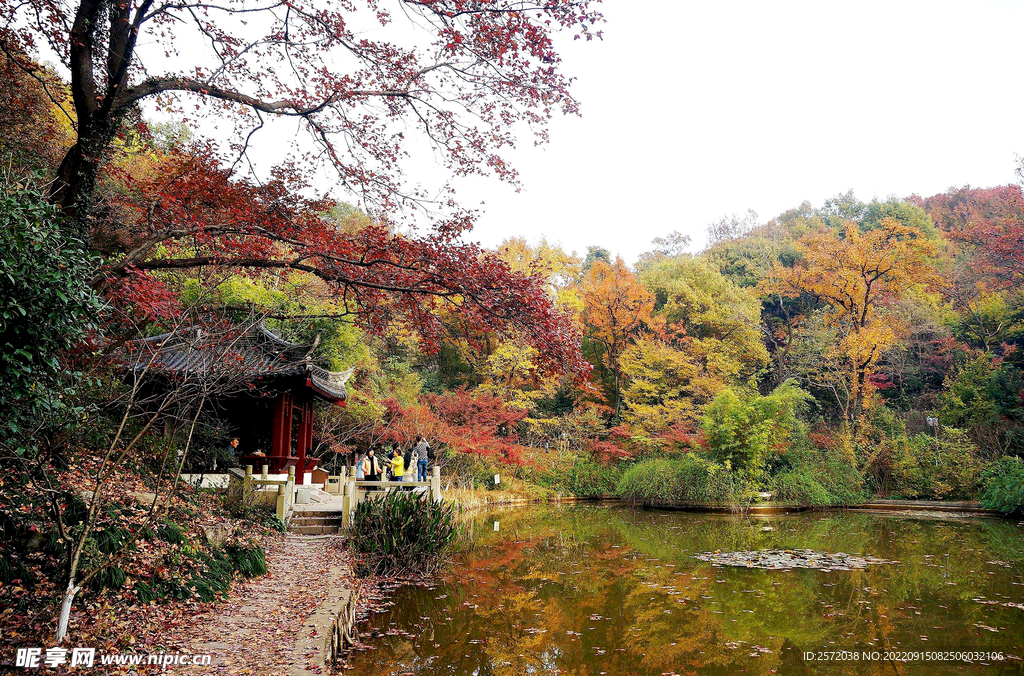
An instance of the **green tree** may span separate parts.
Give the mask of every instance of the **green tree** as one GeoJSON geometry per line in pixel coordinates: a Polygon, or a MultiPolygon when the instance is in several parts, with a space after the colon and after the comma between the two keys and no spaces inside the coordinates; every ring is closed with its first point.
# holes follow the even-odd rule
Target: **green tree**
{"type": "Polygon", "coordinates": [[[658,262],[643,271],[639,280],[655,295],[655,313],[664,319],[667,334],[688,338],[688,350],[710,375],[728,384],[739,384],[750,379],[767,363],[768,356],[762,340],[760,328],[761,301],[754,290],[741,287],[722,274],[712,261],[702,257],[680,257],[658,262]]]}
{"type": "Polygon", "coordinates": [[[994,362],[990,356],[982,354],[966,361],[946,378],[940,397],[939,419],[941,425],[963,429],[969,433],[981,449],[991,455],[1023,451],[1024,447],[1024,410],[1020,395],[1024,388],[1024,375],[1007,362],[994,362]]]}
{"type": "Polygon", "coordinates": [[[765,465],[771,452],[784,452],[802,424],[798,416],[811,402],[811,396],[792,381],[787,381],[766,396],[729,387],[718,395],[705,410],[702,426],[708,447],[714,459],[725,464],[749,482],[756,484],[763,482],[765,475],[765,465]]]}
{"type": "Polygon", "coordinates": [[[602,261],[608,264],[612,264],[612,257],[610,251],[602,247],[592,245],[587,247],[587,254],[582,264],[581,273],[586,274],[596,261],[602,261]]]}
{"type": "Polygon", "coordinates": [[[91,332],[95,332],[102,303],[88,285],[96,265],[78,242],[67,237],[58,225],[57,213],[37,188],[4,182],[0,188],[0,383],[0,407],[5,413],[4,443],[24,455],[34,441],[49,435],[39,433],[37,439],[30,439],[22,426],[30,421],[37,433],[51,422],[75,416],[71,401],[81,378],[70,361],[73,352],[91,332]]]}
{"type": "Polygon", "coordinates": [[[862,231],[872,230],[883,226],[883,221],[887,218],[892,218],[907,227],[912,227],[924,233],[928,239],[939,239],[939,233],[930,216],[920,207],[896,197],[890,197],[884,201],[874,200],[865,207],[859,222],[862,231]]]}

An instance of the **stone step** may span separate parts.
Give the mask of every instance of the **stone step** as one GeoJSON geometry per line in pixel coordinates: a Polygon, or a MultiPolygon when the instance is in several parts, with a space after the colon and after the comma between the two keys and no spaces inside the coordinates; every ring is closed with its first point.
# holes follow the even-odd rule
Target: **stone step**
{"type": "Polygon", "coordinates": [[[341,525],[342,521],[341,514],[329,516],[307,516],[304,514],[293,514],[289,522],[291,525],[341,525]]]}
{"type": "Polygon", "coordinates": [[[292,515],[292,519],[299,518],[335,518],[342,519],[343,513],[340,508],[336,510],[296,509],[292,515]]]}
{"type": "Polygon", "coordinates": [[[289,524],[288,532],[294,534],[310,535],[333,534],[338,534],[341,529],[340,523],[337,525],[297,525],[289,524]]]}
{"type": "Polygon", "coordinates": [[[323,499],[330,499],[331,494],[319,487],[313,486],[310,492],[312,497],[317,497],[323,499]]]}

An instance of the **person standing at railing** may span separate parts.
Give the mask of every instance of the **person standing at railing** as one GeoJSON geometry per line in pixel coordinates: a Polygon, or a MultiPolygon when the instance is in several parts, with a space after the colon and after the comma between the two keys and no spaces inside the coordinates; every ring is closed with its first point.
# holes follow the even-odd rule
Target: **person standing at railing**
{"type": "Polygon", "coordinates": [[[363,462],[365,459],[365,455],[360,455],[358,450],[354,451],[355,461],[353,468],[355,475],[355,479],[358,481],[365,480],[365,475],[363,469],[363,462]]]}
{"type": "Polygon", "coordinates": [[[404,480],[408,482],[414,481],[416,478],[416,468],[414,465],[412,458],[413,455],[411,443],[406,443],[403,459],[405,470],[404,480]]]}
{"type": "Polygon", "coordinates": [[[382,469],[375,454],[375,450],[371,447],[368,451],[366,456],[362,459],[361,467],[365,480],[375,482],[381,481],[382,469]]]}
{"type": "Polygon", "coordinates": [[[422,435],[417,435],[412,455],[417,467],[417,481],[427,481],[427,474],[429,461],[430,449],[429,445],[422,435]]]}
{"type": "Polygon", "coordinates": [[[404,482],[405,468],[404,460],[397,445],[396,445],[393,450],[392,456],[390,460],[390,465],[392,473],[396,482],[404,482]]]}

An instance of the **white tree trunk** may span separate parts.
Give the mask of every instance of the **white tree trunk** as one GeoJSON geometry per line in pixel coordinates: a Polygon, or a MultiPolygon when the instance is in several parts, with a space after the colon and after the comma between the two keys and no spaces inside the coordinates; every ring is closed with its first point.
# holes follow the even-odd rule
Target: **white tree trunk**
{"type": "Polygon", "coordinates": [[[80,590],[80,586],[75,586],[70,581],[62,598],[57,628],[56,640],[56,644],[61,644],[67,635],[69,626],[71,608],[75,597],[80,590]]]}

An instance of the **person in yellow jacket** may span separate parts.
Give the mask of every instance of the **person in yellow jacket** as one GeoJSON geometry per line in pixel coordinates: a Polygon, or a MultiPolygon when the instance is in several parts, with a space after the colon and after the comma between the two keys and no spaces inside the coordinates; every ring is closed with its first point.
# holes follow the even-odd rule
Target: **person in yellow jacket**
{"type": "Polygon", "coordinates": [[[400,482],[404,480],[404,460],[397,446],[393,451],[393,455],[390,461],[393,476],[395,480],[400,482]]]}

